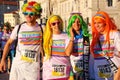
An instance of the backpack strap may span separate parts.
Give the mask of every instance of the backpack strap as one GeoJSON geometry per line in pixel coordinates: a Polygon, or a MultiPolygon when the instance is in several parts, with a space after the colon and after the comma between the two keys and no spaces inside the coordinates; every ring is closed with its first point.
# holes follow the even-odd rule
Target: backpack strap
{"type": "MultiPolygon", "coordinates": [[[[40,55],[40,72],[41,74],[39,75],[42,76],[43,70],[43,64],[42,60],[43,58],[41,52],[40,55]]],[[[42,24],[39,24],[40,30],[41,28],[42,36],[42,48],[43,46],[43,29],[41,25],[42,24]]],[[[44,55],[44,49],[43,51],[43,57],[44,55]]],[[[41,78],[42,78],[43,77],[41,77],[41,78]]],[[[40,80],[41,80],[41,79],[40,78],[40,80]]]]}
{"type": "MultiPolygon", "coordinates": [[[[42,36],[42,48],[43,46],[43,27],[42,29],[41,24],[39,24],[40,30],[41,28],[42,36]]],[[[43,55],[44,57],[44,54],[43,55]]]]}
{"type": "Polygon", "coordinates": [[[17,35],[15,42],[15,44],[14,51],[15,49],[14,58],[16,54],[16,49],[18,42],[18,34],[22,24],[27,23],[25,22],[22,23],[18,26],[17,35]]]}
{"type": "Polygon", "coordinates": [[[43,27],[42,29],[41,24],[39,24],[40,30],[41,28],[42,36],[42,44],[43,42],[43,27]]]}
{"type": "Polygon", "coordinates": [[[83,36],[83,46],[84,50],[83,59],[83,69],[84,71],[83,76],[84,80],[89,80],[89,63],[90,49],[90,44],[89,37],[87,37],[83,36]]]}
{"type": "Polygon", "coordinates": [[[41,24],[39,24],[42,34],[43,34],[43,27],[42,29],[41,24]]]}

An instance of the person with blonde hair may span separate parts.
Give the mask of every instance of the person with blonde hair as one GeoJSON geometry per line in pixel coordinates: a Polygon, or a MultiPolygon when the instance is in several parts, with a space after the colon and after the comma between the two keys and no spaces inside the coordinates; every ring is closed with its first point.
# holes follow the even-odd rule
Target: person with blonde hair
{"type": "Polygon", "coordinates": [[[2,71],[2,73],[5,69],[6,71],[6,65],[5,60],[10,48],[10,47],[15,40],[17,40],[16,53],[13,61],[11,70],[10,75],[10,79],[8,80],[40,80],[40,52],[44,52],[42,50],[42,31],[40,27],[36,21],[37,18],[39,18],[39,16],[41,13],[41,9],[42,9],[39,3],[38,3],[34,1],[30,1],[32,2],[28,2],[23,5],[22,8],[23,13],[26,20],[25,23],[23,23],[19,25],[15,26],[15,27],[12,32],[11,35],[4,48],[3,54],[0,65],[0,71],[2,71]]]}
{"type": "Polygon", "coordinates": [[[70,67],[71,67],[70,65],[69,56],[72,50],[74,37],[72,37],[69,39],[68,40],[67,34],[63,32],[63,22],[60,16],[56,15],[51,15],[53,16],[50,16],[47,22],[44,33],[43,38],[43,43],[44,41],[43,46],[45,54],[44,60],[43,63],[43,80],[68,80],[70,72],[70,67]]]}
{"type": "Polygon", "coordinates": [[[116,73],[119,66],[120,68],[119,60],[120,62],[120,45],[117,44],[120,44],[120,35],[115,24],[112,22],[109,16],[106,12],[102,11],[100,11],[96,13],[92,18],[92,25],[91,23],[92,29],[92,40],[90,48],[92,56],[93,56],[94,60],[92,65],[91,65],[93,69],[93,72],[90,73],[94,73],[94,79],[97,80],[113,80],[113,77],[116,73]]]}

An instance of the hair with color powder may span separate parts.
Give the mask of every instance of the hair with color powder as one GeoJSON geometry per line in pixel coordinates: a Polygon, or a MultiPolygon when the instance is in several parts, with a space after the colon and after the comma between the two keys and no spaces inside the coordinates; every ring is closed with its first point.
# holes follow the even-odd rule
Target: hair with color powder
{"type": "Polygon", "coordinates": [[[85,36],[89,36],[88,30],[88,26],[87,25],[83,19],[81,15],[77,14],[72,14],[74,15],[70,16],[67,29],[67,33],[70,38],[70,29],[77,18],[80,20],[80,25],[82,30],[82,34],[85,36]]]}
{"type": "Polygon", "coordinates": [[[27,11],[25,10],[31,10],[31,11],[36,13],[38,15],[41,13],[42,9],[40,4],[34,1],[30,1],[32,2],[25,3],[22,7],[22,11],[23,13],[27,11]]]}
{"type": "Polygon", "coordinates": [[[93,54],[93,49],[95,45],[95,43],[96,45],[100,35],[97,31],[95,27],[94,22],[95,20],[99,20],[106,24],[105,27],[105,31],[106,37],[105,44],[107,41],[110,45],[110,40],[109,35],[111,30],[112,31],[117,30],[117,28],[115,24],[111,21],[111,19],[107,13],[103,11],[99,11],[99,13],[98,11],[94,17],[93,15],[92,22],[92,41],[91,45],[90,49],[91,47],[91,51],[93,54]]]}
{"type": "Polygon", "coordinates": [[[43,46],[45,52],[45,56],[47,57],[48,60],[51,56],[51,51],[52,41],[52,37],[53,33],[51,27],[51,23],[57,20],[59,20],[61,24],[60,30],[62,33],[63,29],[63,22],[60,16],[56,15],[52,15],[52,17],[51,15],[47,21],[44,33],[43,38],[43,43],[44,41],[43,46]]]}

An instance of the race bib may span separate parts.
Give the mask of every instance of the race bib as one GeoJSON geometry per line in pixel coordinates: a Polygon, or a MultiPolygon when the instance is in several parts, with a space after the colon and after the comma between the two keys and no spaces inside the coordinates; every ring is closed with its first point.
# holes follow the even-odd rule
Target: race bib
{"type": "Polygon", "coordinates": [[[56,77],[55,76],[57,77],[60,76],[58,77],[62,76],[62,77],[66,76],[66,66],[64,65],[58,65],[54,64],[53,66],[52,64],[52,76],[56,77]]]}
{"type": "Polygon", "coordinates": [[[74,60],[73,63],[73,69],[75,72],[79,72],[83,71],[83,60],[74,60]]]}
{"type": "Polygon", "coordinates": [[[112,77],[112,73],[111,68],[109,64],[105,64],[107,65],[100,65],[96,68],[98,68],[98,76],[102,78],[108,78],[112,77]]]}
{"type": "Polygon", "coordinates": [[[21,60],[23,60],[29,62],[35,62],[36,60],[37,55],[37,51],[28,50],[24,50],[22,51],[21,60]]]}

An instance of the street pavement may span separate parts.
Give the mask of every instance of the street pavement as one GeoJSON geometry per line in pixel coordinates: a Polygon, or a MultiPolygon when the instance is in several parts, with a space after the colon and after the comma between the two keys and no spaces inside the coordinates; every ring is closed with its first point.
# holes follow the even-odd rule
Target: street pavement
{"type": "MultiPolygon", "coordinates": [[[[6,71],[6,73],[0,73],[0,80],[9,80],[9,75],[6,71]]],[[[42,69],[40,72],[41,75],[39,76],[42,76],[42,69]]],[[[43,78],[39,79],[42,80],[42,79],[43,78]]]]}
{"type": "Polygon", "coordinates": [[[0,80],[9,80],[9,75],[6,71],[6,73],[0,73],[0,80]]]}

